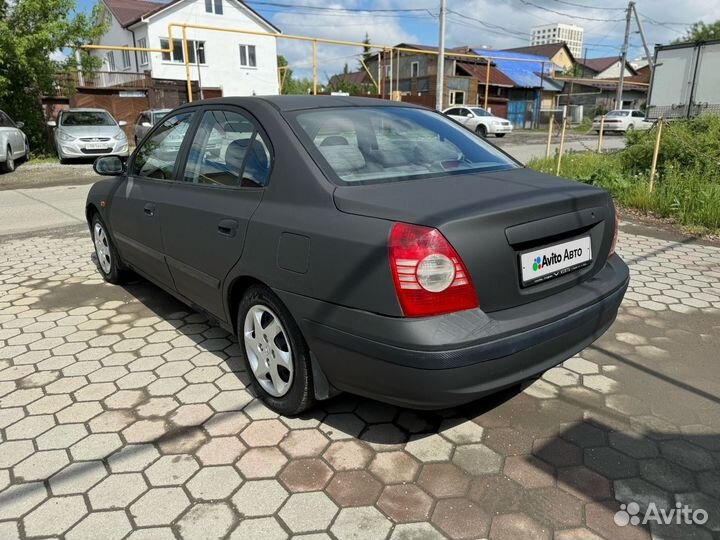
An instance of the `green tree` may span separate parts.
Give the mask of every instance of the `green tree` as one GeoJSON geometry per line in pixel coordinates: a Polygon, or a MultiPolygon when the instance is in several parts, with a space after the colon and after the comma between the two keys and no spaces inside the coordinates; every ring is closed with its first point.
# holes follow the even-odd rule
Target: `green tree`
{"type": "MultiPolygon", "coordinates": [[[[53,60],[50,55],[67,47],[74,47],[92,42],[103,34],[107,24],[101,8],[96,6],[91,14],[77,12],[75,0],[0,0],[0,73],[0,106],[15,119],[24,121],[32,149],[46,149],[47,141],[45,133],[41,102],[41,96],[54,93],[58,73],[75,67],[75,58],[64,61],[53,60]]],[[[91,69],[93,62],[83,59],[83,69],[91,69]]]]}
{"type": "Polygon", "coordinates": [[[675,40],[675,43],[686,42],[708,41],[709,40],[720,39],[720,19],[712,23],[708,24],[701,21],[695,23],[688,28],[684,37],[675,40]]]}
{"type": "Polygon", "coordinates": [[[363,61],[358,63],[360,69],[363,69],[362,63],[365,62],[366,66],[373,55],[372,50],[370,46],[371,42],[368,33],[366,32],[363,42],[366,45],[363,47],[362,60],[363,61]]]}
{"type": "Polygon", "coordinates": [[[295,79],[292,70],[289,66],[287,59],[282,55],[278,55],[277,58],[278,68],[285,68],[280,70],[280,76],[282,83],[281,94],[286,95],[290,95],[307,94],[311,92],[313,84],[312,80],[306,78],[302,79],[295,79]]]}

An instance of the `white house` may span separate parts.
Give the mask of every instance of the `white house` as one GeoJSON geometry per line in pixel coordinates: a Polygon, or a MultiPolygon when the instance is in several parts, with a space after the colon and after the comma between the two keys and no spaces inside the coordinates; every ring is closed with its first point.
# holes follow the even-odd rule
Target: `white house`
{"type": "MultiPolygon", "coordinates": [[[[279,30],[240,0],[175,0],[165,3],[152,2],[144,0],[103,0],[110,27],[97,44],[104,45],[164,49],[172,47],[172,53],[129,51],[108,51],[96,50],[91,53],[104,59],[103,71],[135,73],[150,72],[152,79],[186,81],[186,73],[181,27],[172,27],[172,45],[169,40],[169,25],[173,23],[280,34],[279,30]]],[[[278,93],[277,55],[276,37],[187,28],[188,54],[192,81],[198,81],[208,91],[206,96],[265,95],[278,93]]]]}

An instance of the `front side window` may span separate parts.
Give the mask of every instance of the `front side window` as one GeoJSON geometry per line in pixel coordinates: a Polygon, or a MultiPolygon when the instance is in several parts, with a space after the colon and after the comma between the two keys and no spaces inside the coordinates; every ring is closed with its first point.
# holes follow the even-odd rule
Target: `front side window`
{"type": "Polygon", "coordinates": [[[309,139],[311,151],[319,153],[327,164],[328,178],[338,177],[342,185],[386,182],[510,169],[518,167],[513,161],[472,133],[443,116],[427,110],[405,107],[355,107],[312,111],[300,111],[294,115],[301,132],[309,139]]]}
{"type": "Polygon", "coordinates": [[[61,115],[60,125],[65,126],[113,126],[117,124],[109,113],[101,111],[72,111],[70,112],[63,112],[61,115]]]}
{"type": "Polygon", "coordinates": [[[254,45],[245,45],[241,44],[239,47],[240,51],[240,65],[244,67],[256,67],[256,49],[254,45]]]}
{"type": "Polygon", "coordinates": [[[183,180],[189,183],[238,188],[249,187],[259,187],[267,185],[271,167],[271,155],[262,135],[247,117],[237,112],[222,110],[205,112],[192,144],[183,180]]]}
{"type": "Polygon", "coordinates": [[[133,175],[166,180],[173,179],[173,173],[176,161],[185,136],[191,124],[194,113],[189,112],[179,114],[164,120],[160,126],[143,143],[137,152],[130,173],[133,175]]]}

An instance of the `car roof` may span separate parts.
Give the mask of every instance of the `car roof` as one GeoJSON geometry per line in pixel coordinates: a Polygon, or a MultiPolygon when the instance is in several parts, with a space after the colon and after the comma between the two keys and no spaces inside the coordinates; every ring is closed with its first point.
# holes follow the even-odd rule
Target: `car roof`
{"type": "MultiPolygon", "coordinates": [[[[408,103],[373,98],[341,96],[283,95],[278,96],[227,97],[204,100],[203,103],[211,103],[217,105],[230,105],[249,106],[252,102],[263,101],[269,103],[281,112],[286,112],[299,110],[340,107],[368,107],[389,106],[415,108],[421,108],[420,106],[408,103]]],[[[180,108],[192,105],[186,104],[180,108]]]]}
{"type": "Polygon", "coordinates": [[[110,114],[106,109],[98,108],[71,108],[60,111],[61,113],[68,112],[102,112],[110,114]]]}

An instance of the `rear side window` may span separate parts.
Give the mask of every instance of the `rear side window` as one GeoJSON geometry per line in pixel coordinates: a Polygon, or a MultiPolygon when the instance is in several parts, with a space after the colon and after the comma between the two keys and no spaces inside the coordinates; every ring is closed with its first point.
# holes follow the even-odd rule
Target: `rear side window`
{"type": "Polygon", "coordinates": [[[473,172],[511,169],[518,166],[509,158],[474,134],[441,115],[428,110],[405,107],[354,107],[299,112],[296,116],[297,123],[312,143],[312,149],[321,155],[330,170],[343,184],[376,183],[432,177],[442,177],[473,172]]]}
{"type": "Polygon", "coordinates": [[[263,137],[249,118],[238,112],[223,110],[205,112],[192,144],[184,176],[184,182],[235,188],[266,186],[268,182],[271,168],[271,157],[268,146],[263,137]]]}
{"type": "Polygon", "coordinates": [[[130,174],[144,177],[168,180],[173,178],[173,173],[176,161],[185,136],[191,124],[194,113],[189,112],[179,114],[165,120],[141,145],[135,156],[130,174]]]}

